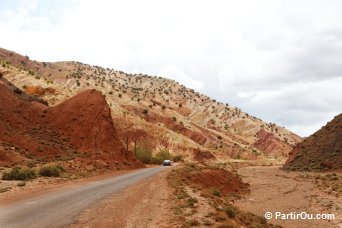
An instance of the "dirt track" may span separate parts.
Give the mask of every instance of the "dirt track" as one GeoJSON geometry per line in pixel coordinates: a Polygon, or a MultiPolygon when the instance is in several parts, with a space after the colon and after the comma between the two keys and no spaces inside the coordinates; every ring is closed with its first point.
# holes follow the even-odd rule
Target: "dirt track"
{"type": "MultiPolygon", "coordinates": [[[[14,203],[7,204],[6,206],[0,206],[0,215],[1,227],[6,227],[10,228],[19,227],[65,227],[75,221],[75,217],[81,212],[91,207],[98,202],[114,193],[118,193],[125,194],[122,190],[136,183],[153,176],[162,170],[162,167],[155,167],[157,168],[143,169],[120,176],[97,181],[76,187],[54,192],[31,198],[27,198],[14,203]]],[[[124,201],[122,205],[127,205],[129,202],[124,201]]]]}
{"type": "Polygon", "coordinates": [[[69,227],[74,228],[81,228],[86,227],[90,228],[101,227],[127,227],[131,228],[140,227],[170,227],[170,225],[166,222],[169,217],[171,209],[168,200],[170,193],[165,176],[168,173],[164,171],[153,177],[131,186],[123,192],[114,195],[86,210],[80,215],[76,221],[77,222],[69,227]]]}
{"type": "MultiPolygon", "coordinates": [[[[287,213],[294,212],[321,213],[312,207],[311,208],[310,199],[314,194],[315,188],[314,184],[304,180],[296,178],[297,174],[295,173],[288,173],[279,169],[279,167],[247,167],[239,169],[239,173],[242,177],[244,181],[248,182],[250,185],[251,194],[245,199],[243,199],[237,202],[237,206],[241,209],[248,211],[261,216],[264,216],[265,212],[272,212],[274,216],[275,212],[287,213]]],[[[339,227],[326,220],[288,220],[272,219],[268,221],[286,228],[291,227],[339,227]]]]}

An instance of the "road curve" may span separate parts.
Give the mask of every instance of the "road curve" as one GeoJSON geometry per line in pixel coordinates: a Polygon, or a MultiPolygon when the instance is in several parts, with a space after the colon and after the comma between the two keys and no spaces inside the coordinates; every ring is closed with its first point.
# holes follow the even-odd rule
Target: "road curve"
{"type": "Polygon", "coordinates": [[[27,228],[32,227],[36,228],[45,227],[53,228],[60,227],[65,227],[72,223],[77,216],[84,210],[88,208],[93,204],[111,194],[119,191],[139,181],[153,176],[165,168],[162,167],[156,167],[139,170],[128,174],[99,181],[92,182],[75,188],[55,192],[28,199],[5,206],[0,206],[0,228],[27,228]]]}

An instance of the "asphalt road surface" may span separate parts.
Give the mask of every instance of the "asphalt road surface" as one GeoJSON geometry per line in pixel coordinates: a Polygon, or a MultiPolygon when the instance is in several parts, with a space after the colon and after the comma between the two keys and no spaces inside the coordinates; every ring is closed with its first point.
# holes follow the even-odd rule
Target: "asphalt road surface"
{"type": "Polygon", "coordinates": [[[144,169],[120,176],[90,183],[70,189],[46,194],[21,201],[5,206],[0,206],[0,228],[41,228],[39,227],[46,228],[65,227],[73,223],[74,219],[84,210],[90,207],[98,201],[114,193],[118,192],[139,181],[153,176],[165,168],[162,167],[144,169]]]}

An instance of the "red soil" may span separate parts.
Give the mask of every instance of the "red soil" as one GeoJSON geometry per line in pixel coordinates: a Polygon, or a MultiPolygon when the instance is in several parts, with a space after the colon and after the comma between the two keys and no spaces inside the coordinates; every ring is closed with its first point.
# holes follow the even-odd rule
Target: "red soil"
{"type": "Polygon", "coordinates": [[[248,184],[242,182],[242,180],[236,175],[226,170],[222,169],[213,169],[207,168],[209,169],[204,169],[199,172],[194,173],[190,174],[191,180],[194,184],[197,184],[202,186],[206,188],[215,188],[219,190],[221,194],[225,195],[224,196],[228,195],[232,193],[239,194],[244,193],[248,191],[248,184]]]}
{"type": "Polygon", "coordinates": [[[50,87],[46,88],[44,88],[40,86],[26,86],[25,91],[28,95],[32,95],[41,96],[47,93],[55,93],[55,89],[50,87]]]}
{"type": "Polygon", "coordinates": [[[200,162],[212,159],[215,159],[215,156],[213,154],[208,151],[203,151],[198,149],[193,152],[193,156],[194,160],[200,161],[200,162]]]}
{"type": "Polygon", "coordinates": [[[15,159],[8,158],[8,150],[11,148],[24,159],[33,159],[49,161],[61,159],[77,159],[85,162],[98,159],[100,164],[105,162],[107,168],[114,167],[119,162],[128,161],[127,165],[141,166],[130,153],[126,152],[118,137],[114,124],[111,117],[110,109],[107,104],[105,99],[100,92],[93,90],[89,90],[82,92],[74,97],[54,107],[49,107],[37,102],[21,92],[20,94],[10,90],[10,88],[4,81],[0,82],[0,142],[7,147],[6,153],[1,156],[5,159],[0,161],[0,165],[9,164],[13,164],[15,159]]]}

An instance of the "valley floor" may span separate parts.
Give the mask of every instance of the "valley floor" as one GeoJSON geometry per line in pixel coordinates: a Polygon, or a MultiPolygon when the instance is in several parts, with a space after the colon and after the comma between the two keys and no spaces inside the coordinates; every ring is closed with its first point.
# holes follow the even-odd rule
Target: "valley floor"
{"type": "Polygon", "coordinates": [[[267,212],[272,212],[274,217],[275,212],[287,213],[294,212],[304,212],[316,214],[317,213],[334,213],[335,219],[331,221],[323,220],[290,220],[272,219],[268,222],[286,227],[341,227],[341,199],[339,195],[332,197],[330,203],[331,203],[330,208],[335,208],[336,210],[324,208],[320,203],[327,199],[327,195],[320,191],[315,183],[311,179],[303,178],[305,175],[298,173],[289,173],[279,169],[279,167],[257,167],[246,167],[239,169],[238,173],[239,173],[244,181],[249,183],[251,193],[244,199],[238,201],[236,205],[242,210],[251,212],[258,215],[263,216],[267,212]]]}
{"type": "MultiPolygon", "coordinates": [[[[243,166],[236,169],[243,180],[249,184],[250,191],[242,199],[232,202],[239,210],[252,213],[264,218],[264,212],[274,212],[288,213],[292,212],[323,213],[334,213],[335,219],[331,221],[321,220],[269,220],[267,222],[287,228],[298,227],[342,227],[342,201],[339,188],[331,192],[331,186],[325,187],[321,183],[337,183],[332,177],[331,181],[324,179],[331,174],[292,172],[283,171],[277,166],[243,166]],[[317,181],[317,175],[321,178],[317,181]]],[[[184,227],[178,222],[173,220],[174,216],[172,190],[167,178],[169,171],[183,167],[181,164],[179,167],[167,168],[153,177],[144,180],[130,186],[124,190],[113,194],[105,199],[98,202],[82,212],[74,221],[70,228],[89,227],[184,227]]],[[[0,194],[0,204],[6,204],[44,193],[58,191],[72,187],[79,187],[85,183],[101,180],[111,173],[100,177],[83,178],[65,183],[58,183],[56,179],[44,178],[30,182],[24,187],[17,187],[15,181],[11,190],[0,194]]],[[[209,213],[210,206],[205,206],[201,200],[203,197],[186,187],[190,195],[197,198],[199,202],[192,208],[199,215],[203,216],[209,213]]],[[[114,174],[119,176],[134,171],[121,171],[114,174]]],[[[0,186],[9,186],[10,181],[1,181],[0,186]]],[[[337,184],[340,186],[342,173],[338,173],[337,184]]],[[[202,217],[197,219],[201,221],[202,217]]]]}

